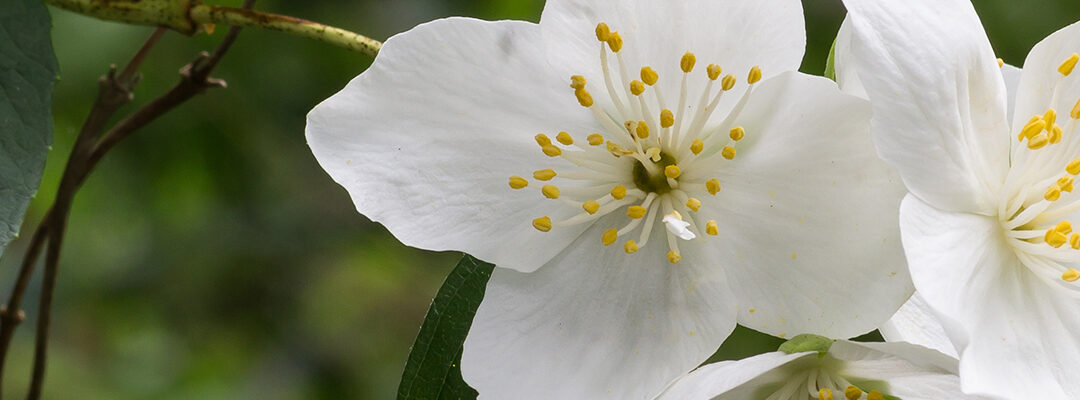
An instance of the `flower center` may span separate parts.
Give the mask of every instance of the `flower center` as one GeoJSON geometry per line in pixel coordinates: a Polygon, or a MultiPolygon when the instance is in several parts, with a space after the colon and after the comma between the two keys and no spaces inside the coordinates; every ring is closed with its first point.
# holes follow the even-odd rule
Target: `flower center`
{"type": "MultiPolygon", "coordinates": [[[[678,245],[679,240],[703,240],[704,235],[718,235],[717,220],[694,215],[702,210],[702,198],[716,195],[722,190],[719,180],[708,175],[736,157],[736,145],[746,134],[745,129],[733,123],[763,74],[759,66],[749,70],[746,90],[722,126],[706,128],[711,116],[725,93],[735,88],[737,79],[729,74],[721,77],[722,69],[714,64],[707,66],[705,86],[696,104],[688,104],[688,84],[704,80],[690,76],[696,65],[696,55],[687,51],[678,62],[683,73],[677,105],[672,112],[658,86],[659,74],[649,66],[640,67],[640,80],[630,80],[627,63],[622,58],[623,38],[603,22],[596,27],[603,80],[603,93],[610,102],[598,105],[585,76],[571,76],[570,85],[579,104],[590,111],[603,129],[603,133],[586,133],[583,141],[567,132],[559,132],[553,140],[543,133],[534,137],[542,152],[549,157],[564,160],[564,168],[533,171],[534,180],[551,183],[540,186],[541,196],[565,203],[568,216],[554,221],[550,215],[533,219],[533,227],[544,233],[556,228],[588,223],[623,209],[628,220],[624,226],[606,229],[599,240],[606,247],[641,228],[637,239],[626,240],[622,246],[627,254],[635,253],[647,243],[658,218],[665,227],[668,247],[667,259],[677,264],[682,258],[678,245]],[[717,133],[727,129],[727,135],[717,133]]],[[[526,189],[530,183],[528,179],[515,175],[508,180],[511,189],[526,189]]]]}
{"type": "Polygon", "coordinates": [[[764,399],[768,400],[885,400],[885,395],[880,391],[858,386],[826,367],[820,367],[811,369],[803,373],[796,373],[764,399]]]}

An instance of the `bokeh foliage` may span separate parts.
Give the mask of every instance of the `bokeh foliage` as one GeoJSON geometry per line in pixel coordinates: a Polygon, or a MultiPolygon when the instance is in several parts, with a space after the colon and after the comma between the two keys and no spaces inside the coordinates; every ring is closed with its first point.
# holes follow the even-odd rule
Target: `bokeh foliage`
{"type": "MultiPolygon", "coordinates": [[[[367,57],[303,39],[252,29],[245,32],[215,74],[231,85],[190,102],[124,143],[106,159],[76,199],[61,265],[46,396],[55,399],[385,399],[394,396],[408,352],[430,301],[461,255],[420,251],[402,246],[381,227],[356,214],[347,195],[320,170],[303,141],[304,116],[311,107],[337,90],[369,64],[367,57]]],[[[97,79],[111,63],[124,64],[152,29],[103,22],[53,9],[55,46],[63,77],[55,90],[55,139],[41,192],[31,207],[28,223],[37,223],[53,196],[65,157],[95,95],[97,79]]],[[[382,39],[431,19],[458,14],[489,19],[538,19],[542,0],[259,0],[257,8],[321,21],[382,39]]],[[[997,51],[1008,62],[1020,66],[1028,49],[1042,37],[1080,18],[1080,2],[1069,0],[974,0],[997,51]]],[[[142,68],[145,78],[129,111],[167,89],[177,80],[176,70],[200,50],[212,48],[224,30],[221,26],[215,35],[189,38],[169,33],[142,68]]],[[[839,0],[804,0],[809,38],[804,71],[819,74],[844,12],[839,0]]],[[[20,397],[28,377],[37,280],[28,296],[30,321],[18,331],[5,382],[8,396],[20,397]]],[[[8,294],[26,239],[16,241],[0,263],[0,293],[8,294]]],[[[744,343],[728,343],[733,350],[751,348],[744,343]]],[[[215,2],[238,6],[239,0],[215,2]]]]}

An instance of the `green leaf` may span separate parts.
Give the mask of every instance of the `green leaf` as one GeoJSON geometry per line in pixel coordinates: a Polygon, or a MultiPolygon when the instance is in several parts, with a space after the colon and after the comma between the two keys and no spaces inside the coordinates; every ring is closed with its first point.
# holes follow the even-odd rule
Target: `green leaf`
{"type": "Polygon", "coordinates": [[[478,393],[463,381],[459,366],[464,342],[477,309],[484,296],[486,285],[495,266],[465,255],[448,277],[440,289],[430,307],[408,359],[398,391],[398,400],[413,399],[433,400],[438,399],[475,399],[478,393]]]}
{"type": "Polygon", "coordinates": [[[52,141],[51,91],[58,74],[58,67],[53,50],[50,36],[51,22],[47,9],[40,0],[4,0],[4,5],[0,7],[0,256],[8,243],[17,236],[25,212],[40,183],[48,149],[52,141]]]}
{"type": "Polygon", "coordinates": [[[836,40],[834,39],[827,58],[825,68],[823,76],[827,78],[836,82],[835,60],[836,40]]]}

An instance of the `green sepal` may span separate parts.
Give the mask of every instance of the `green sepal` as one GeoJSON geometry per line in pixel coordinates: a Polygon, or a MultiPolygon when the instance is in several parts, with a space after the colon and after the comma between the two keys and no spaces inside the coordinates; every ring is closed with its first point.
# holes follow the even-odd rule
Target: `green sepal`
{"type": "Polygon", "coordinates": [[[819,356],[826,354],[836,340],[827,338],[822,336],[810,334],[802,334],[796,336],[780,345],[778,350],[785,353],[790,354],[813,351],[819,353],[819,356]]]}

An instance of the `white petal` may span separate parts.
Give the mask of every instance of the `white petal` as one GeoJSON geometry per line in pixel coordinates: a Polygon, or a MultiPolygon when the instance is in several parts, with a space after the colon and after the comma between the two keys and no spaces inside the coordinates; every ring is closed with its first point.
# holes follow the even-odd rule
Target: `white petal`
{"type": "Polygon", "coordinates": [[[683,260],[674,266],[665,259],[666,242],[654,239],[633,255],[625,255],[620,245],[602,246],[599,239],[607,223],[625,222],[621,215],[602,219],[576,243],[535,273],[527,274],[497,268],[488,284],[486,296],[479,308],[464,347],[461,370],[466,381],[480,392],[481,399],[642,399],[660,392],[668,383],[704,362],[733,330],[735,322],[734,304],[721,269],[704,261],[702,245],[695,242],[682,242],[683,260]]]}
{"type": "Polygon", "coordinates": [[[511,175],[530,176],[532,170],[564,166],[568,163],[543,156],[533,138],[537,133],[567,131],[580,136],[597,131],[590,113],[578,106],[563,77],[555,77],[543,57],[537,25],[523,22],[489,22],[456,18],[425,24],[389,39],[371,68],[314,109],[308,116],[307,139],[321,166],[350,193],[359,212],[386,226],[404,244],[431,250],[461,250],[498,265],[525,271],[534,270],[558,253],[586,227],[566,228],[543,234],[530,227],[532,219],[569,209],[563,203],[544,199],[535,189],[514,191],[506,183],[511,175]]]}
{"type": "Polygon", "coordinates": [[[857,59],[851,55],[853,36],[850,18],[845,18],[839,30],[834,43],[833,58],[834,56],[834,69],[836,81],[841,90],[847,93],[867,100],[868,96],[864,87],[859,79],[858,74],[859,67],[855,64],[857,59]]]}
{"type": "Polygon", "coordinates": [[[1029,53],[1025,61],[1016,101],[1016,115],[1013,121],[1013,131],[1018,132],[1033,115],[1043,115],[1049,107],[1055,108],[1060,116],[1058,122],[1063,121],[1077,102],[1080,94],[1080,85],[1075,76],[1065,80],[1057,70],[1061,63],[1071,55],[1080,51],[1080,21],[1057,31],[1036,44],[1029,53]],[[1053,96],[1055,87],[1058,87],[1056,100],[1053,96]]]}
{"type": "Polygon", "coordinates": [[[994,53],[969,0],[921,0],[899,1],[845,0],[854,30],[852,57],[856,57],[860,78],[874,107],[873,132],[881,157],[897,168],[911,192],[939,208],[952,211],[974,211],[989,215],[996,211],[994,201],[1008,168],[1009,130],[1007,120],[1006,90],[994,53]]]}
{"type": "Polygon", "coordinates": [[[665,215],[662,221],[666,226],[667,230],[681,239],[686,240],[694,239],[697,236],[687,228],[691,225],[674,214],[665,215]]]}
{"type": "MultiPolygon", "coordinates": [[[[740,303],[740,323],[772,335],[814,333],[832,337],[850,337],[872,330],[887,319],[908,298],[912,290],[899,243],[897,209],[904,190],[898,178],[876,157],[868,134],[869,105],[863,100],[841,93],[834,83],[824,78],[790,72],[763,82],[754,92],[742,115],[734,123],[745,127],[746,137],[737,144],[738,156],[715,172],[724,188],[715,196],[705,196],[703,212],[719,221],[718,249],[718,263],[726,268],[740,303]]],[[[698,172],[687,168],[688,178],[698,172]]]]}
{"type": "Polygon", "coordinates": [[[1080,396],[1075,371],[1080,370],[1080,343],[1075,338],[1075,332],[1080,331],[1080,316],[1075,311],[1080,305],[1076,300],[1064,298],[1059,291],[1050,288],[1021,264],[1005,241],[996,218],[940,211],[909,195],[901,206],[902,235],[913,279],[919,292],[939,317],[947,333],[961,354],[960,370],[965,392],[995,394],[1011,398],[1066,399],[1080,396]]]}
{"type": "Polygon", "coordinates": [[[917,291],[897,312],[893,317],[879,328],[881,334],[888,342],[908,342],[936,350],[955,358],[957,353],[940,322],[917,291]]]}
{"type": "Polygon", "coordinates": [[[883,382],[888,385],[887,394],[907,400],[926,400],[957,399],[972,400],[985,398],[980,396],[966,395],[962,392],[959,380],[956,375],[957,363],[955,359],[933,350],[906,343],[862,343],[846,341],[837,341],[830,350],[830,355],[842,360],[846,360],[842,374],[849,379],[854,377],[883,382]]]}
{"type": "Polygon", "coordinates": [[[755,394],[756,390],[767,384],[781,381],[788,376],[781,368],[797,360],[816,357],[816,352],[788,354],[780,352],[770,352],[737,361],[726,361],[703,366],[676,381],[656,399],[661,400],[706,400],[715,398],[726,399],[746,399],[755,394]]]}
{"type": "Polygon", "coordinates": [[[1022,74],[1022,70],[1009,64],[1002,64],[1002,73],[1007,90],[1008,110],[1008,121],[1015,121],[1014,114],[1016,110],[1015,106],[1018,95],[1020,82],[1022,74]]]}

